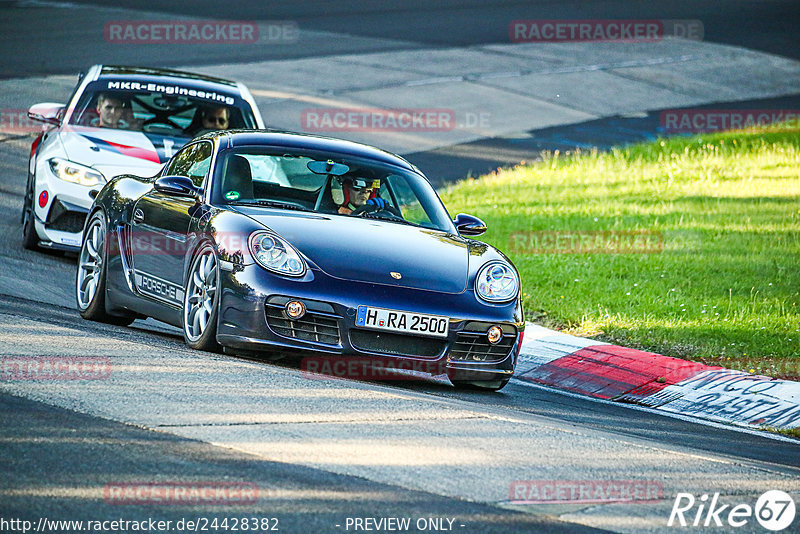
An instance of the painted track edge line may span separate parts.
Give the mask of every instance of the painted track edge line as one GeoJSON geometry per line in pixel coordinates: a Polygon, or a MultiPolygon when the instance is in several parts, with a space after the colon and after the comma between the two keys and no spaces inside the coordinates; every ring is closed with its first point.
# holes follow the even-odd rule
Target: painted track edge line
{"type": "Polygon", "coordinates": [[[704,420],[750,428],[752,424],[783,429],[800,428],[800,382],[757,375],[600,342],[567,334],[530,323],[525,323],[537,333],[531,340],[524,339],[515,379],[561,391],[566,391],[584,398],[601,399],[620,404],[643,407],[704,420]],[[772,401],[764,402],[750,392],[750,387],[733,389],[725,386],[721,393],[713,390],[728,381],[715,378],[703,381],[700,377],[719,373],[736,378],[735,382],[749,383],[753,386],[765,383],[764,391],[775,387],[777,395],[771,395],[772,401]],[[752,410],[746,405],[754,400],[760,405],[767,404],[758,414],[744,415],[752,410]],[[702,409],[685,410],[701,400],[710,405],[702,409]],[[742,409],[728,415],[724,411],[730,407],[737,408],[744,405],[742,409]],[[648,403],[648,399],[665,401],[648,403]]]}
{"type": "Polygon", "coordinates": [[[716,428],[744,433],[778,441],[797,444],[798,440],[765,430],[757,430],[746,426],[742,423],[731,422],[726,424],[698,417],[660,410],[645,406],[618,402],[589,396],[536,383],[513,377],[514,383],[541,390],[573,398],[590,401],[602,404],[616,406],[668,417],[679,420],[716,428]]]}

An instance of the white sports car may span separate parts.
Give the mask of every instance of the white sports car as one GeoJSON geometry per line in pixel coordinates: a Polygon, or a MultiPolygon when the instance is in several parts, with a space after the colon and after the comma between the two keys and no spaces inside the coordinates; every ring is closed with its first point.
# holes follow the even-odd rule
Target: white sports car
{"type": "Polygon", "coordinates": [[[42,103],[32,106],[28,113],[31,118],[51,126],[36,138],[31,147],[27,185],[22,212],[23,245],[31,250],[40,247],[67,250],[79,250],[86,216],[97,193],[113,176],[125,173],[152,176],[187,142],[196,135],[215,130],[264,128],[263,120],[249,90],[242,83],[186,72],[147,68],[95,65],[79,77],[79,82],[67,104],[42,103]]]}

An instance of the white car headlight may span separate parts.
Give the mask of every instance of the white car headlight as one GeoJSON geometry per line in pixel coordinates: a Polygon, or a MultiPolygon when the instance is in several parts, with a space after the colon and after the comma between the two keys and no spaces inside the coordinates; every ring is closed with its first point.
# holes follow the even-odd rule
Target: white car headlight
{"type": "Polygon", "coordinates": [[[50,158],[49,163],[50,167],[54,175],[59,178],[66,181],[86,186],[92,186],[104,183],[106,180],[103,174],[92,168],[59,158],[50,158]]]}
{"type": "Polygon", "coordinates": [[[264,268],[278,273],[290,276],[302,276],[306,271],[306,266],[304,261],[296,250],[285,240],[272,233],[264,231],[257,231],[250,235],[249,242],[250,251],[256,261],[264,268]]]}
{"type": "Polygon", "coordinates": [[[519,288],[519,280],[514,270],[507,264],[500,262],[490,262],[482,267],[478,273],[475,283],[475,288],[478,295],[483,299],[489,302],[503,302],[511,300],[517,295],[519,288]]]}

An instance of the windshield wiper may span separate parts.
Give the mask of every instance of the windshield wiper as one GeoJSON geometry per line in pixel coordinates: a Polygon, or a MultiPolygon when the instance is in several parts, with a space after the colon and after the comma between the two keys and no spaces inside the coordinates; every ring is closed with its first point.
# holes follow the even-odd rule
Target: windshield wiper
{"type": "Polygon", "coordinates": [[[419,226],[419,225],[398,217],[394,216],[385,215],[381,215],[377,213],[365,213],[361,215],[363,218],[384,220],[385,221],[394,222],[414,226],[419,226]]]}
{"type": "Polygon", "coordinates": [[[255,205],[285,209],[303,211],[315,211],[295,203],[261,199],[254,199],[252,200],[242,200],[231,202],[231,204],[251,205],[255,205]]]}

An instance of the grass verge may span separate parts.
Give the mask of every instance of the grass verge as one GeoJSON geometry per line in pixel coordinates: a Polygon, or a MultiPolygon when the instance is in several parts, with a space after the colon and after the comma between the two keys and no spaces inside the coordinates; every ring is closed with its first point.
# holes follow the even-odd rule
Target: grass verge
{"type": "Polygon", "coordinates": [[[798,379],[800,375],[800,134],[787,128],[766,128],[665,139],[600,153],[550,154],[533,165],[524,165],[450,186],[439,193],[452,213],[467,212],[486,220],[489,230],[481,239],[505,251],[521,272],[526,319],[580,335],[664,354],[766,375],[798,379]]]}
{"type": "Polygon", "coordinates": [[[770,428],[765,430],[779,433],[789,437],[800,439],[800,428],[784,429],[776,429],[770,428]]]}

